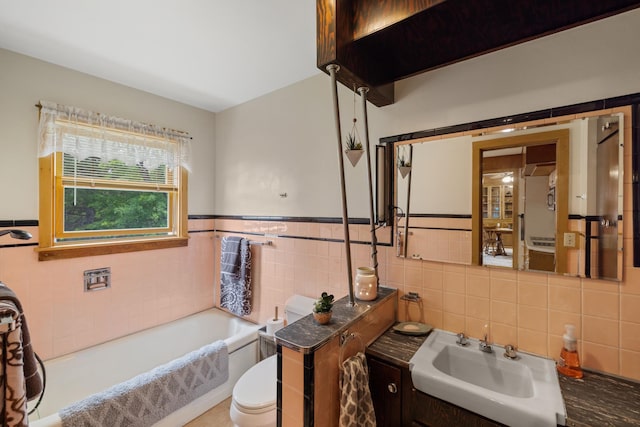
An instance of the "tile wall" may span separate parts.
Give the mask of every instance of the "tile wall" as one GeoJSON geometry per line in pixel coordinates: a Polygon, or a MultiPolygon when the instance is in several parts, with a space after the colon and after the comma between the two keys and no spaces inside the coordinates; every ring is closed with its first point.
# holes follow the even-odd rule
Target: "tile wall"
{"type": "MultiPolygon", "coordinates": [[[[422,296],[422,304],[399,302],[399,320],[425,321],[436,327],[456,332],[464,331],[472,337],[480,337],[488,323],[491,341],[501,344],[514,344],[521,350],[557,358],[561,349],[565,322],[577,325],[580,353],[584,367],[640,380],[640,269],[625,267],[623,283],[615,282],[447,263],[396,258],[396,247],[378,247],[379,273],[382,284],[399,289],[400,293],[417,292],[422,296]]],[[[295,293],[315,297],[325,290],[339,297],[348,294],[343,243],[336,241],[342,234],[342,225],[232,220],[216,220],[216,229],[246,233],[253,238],[261,233],[276,235],[285,234],[289,237],[269,237],[274,246],[262,246],[253,252],[260,258],[259,271],[254,278],[258,296],[251,319],[261,322],[270,316],[275,305],[282,307],[287,297],[295,293]]],[[[369,245],[352,243],[352,266],[369,265],[369,245]]],[[[351,225],[350,235],[367,240],[368,226],[351,225]]],[[[631,247],[630,227],[625,227],[625,247],[631,247]]],[[[631,253],[626,252],[625,266],[632,265],[631,253]]],[[[381,229],[379,233],[388,235],[389,230],[381,229]]]]}
{"type": "Polygon", "coordinates": [[[190,239],[188,247],[40,262],[35,251],[37,243],[37,227],[18,227],[29,231],[35,236],[29,241],[14,240],[7,235],[0,238],[0,279],[15,292],[21,301],[29,327],[35,351],[45,360],[62,355],[188,315],[213,306],[214,301],[213,238],[213,220],[190,220],[190,239]],[[88,292],[83,291],[83,270],[111,266],[112,284],[110,289],[88,292]]]}
{"type": "MultiPolygon", "coordinates": [[[[338,298],[347,294],[346,267],[341,225],[306,222],[256,221],[218,219],[190,221],[189,247],[57,261],[39,262],[33,246],[15,246],[17,241],[5,236],[0,239],[0,279],[16,291],[26,312],[36,351],[45,359],[61,355],[187,315],[218,304],[219,258],[220,237],[228,233],[245,235],[255,240],[272,240],[273,246],[254,246],[254,311],[248,319],[263,323],[278,306],[282,309],[287,298],[294,293],[314,297],[327,290],[338,298]],[[108,266],[112,269],[112,289],[86,293],[82,290],[82,271],[108,266]]],[[[580,353],[585,367],[640,380],[640,269],[633,268],[630,250],[625,252],[624,280],[620,283],[535,273],[529,273],[456,264],[397,258],[395,247],[379,246],[378,255],[381,283],[399,289],[401,294],[412,291],[422,295],[422,304],[399,302],[399,320],[421,320],[440,328],[479,337],[485,324],[489,324],[491,340],[500,344],[515,343],[520,349],[556,358],[562,345],[563,324],[570,322],[577,326],[580,353]]],[[[370,264],[370,245],[352,243],[352,263],[354,267],[370,264]]],[[[369,234],[368,225],[351,225],[350,232],[353,241],[367,241],[369,234]]],[[[625,226],[625,247],[631,247],[631,226],[625,226]]],[[[389,229],[379,229],[380,241],[389,241],[389,229]]],[[[33,241],[37,241],[37,227],[26,227],[35,234],[33,241]]]]}

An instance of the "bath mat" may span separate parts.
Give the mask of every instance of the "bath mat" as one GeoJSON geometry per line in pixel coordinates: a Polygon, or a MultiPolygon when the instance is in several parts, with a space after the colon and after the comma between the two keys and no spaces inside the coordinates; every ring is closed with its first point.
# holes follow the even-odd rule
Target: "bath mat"
{"type": "Polygon", "coordinates": [[[228,361],[228,349],[223,340],[205,346],[186,355],[99,393],[92,395],[61,410],[60,415],[63,427],[144,427],[149,426],[202,395],[227,381],[229,376],[228,361]]]}

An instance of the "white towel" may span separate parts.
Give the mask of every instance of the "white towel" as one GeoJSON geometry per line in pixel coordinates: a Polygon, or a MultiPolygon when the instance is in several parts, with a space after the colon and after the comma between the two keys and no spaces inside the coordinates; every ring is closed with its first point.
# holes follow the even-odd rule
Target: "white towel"
{"type": "Polygon", "coordinates": [[[339,427],[376,427],[376,419],[368,382],[369,381],[368,368],[365,355],[361,352],[343,362],[342,369],[341,398],[339,427]]]}

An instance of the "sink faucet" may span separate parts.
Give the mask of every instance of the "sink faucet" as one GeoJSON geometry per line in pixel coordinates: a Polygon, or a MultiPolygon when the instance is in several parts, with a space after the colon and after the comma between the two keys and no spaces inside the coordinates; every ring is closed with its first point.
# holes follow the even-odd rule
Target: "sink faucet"
{"type": "Polygon", "coordinates": [[[488,341],[488,324],[485,324],[484,327],[485,330],[483,340],[482,338],[479,342],[479,349],[483,352],[488,353],[492,353],[493,351],[491,346],[488,341]]]}
{"type": "Polygon", "coordinates": [[[465,332],[461,332],[456,335],[457,338],[456,343],[456,344],[460,346],[465,346],[469,345],[468,339],[464,333],[465,332]]]}

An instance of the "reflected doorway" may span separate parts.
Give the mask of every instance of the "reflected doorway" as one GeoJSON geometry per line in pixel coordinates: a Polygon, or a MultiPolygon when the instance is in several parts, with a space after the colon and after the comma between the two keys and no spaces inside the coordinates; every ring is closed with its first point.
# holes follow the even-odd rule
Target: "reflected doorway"
{"type": "Polygon", "coordinates": [[[483,173],[482,183],[483,187],[482,194],[483,247],[482,249],[483,265],[488,265],[513,268],[514,252],[513,224],[517,185],[515,177],[518,175],[514,169],[483,173]]]}
{"type": "MultiPolygon", "coordinates": [[[[566,248],[558,244],[556,236],[565,234],[568,222],[557,221],[557,217],[568,218],[568,134],[567,130],[560,130],[474,142],[474,167],[477,160],[479,181],[474,198],[479,208],[474,224],[482,233],[478,235],[479,263],[490,266],[504,266],[504,262],[495,261],[484,253],[484,235],[492,239],[490,227],[504,229],[502,246],[513,248],[510,256],[512,269],[531,271],[548,271],[562,273],[566,271],[566,248]],[[503,208],[500,219],[492,218],[495,214],[489,210],[484,214],[485,193],[488,206],[491,207],[490,188],[485,192],[484,188],[492,185],[511,186],[512,210],[509,218],[503,214],[508,211],[503,208]],[[513,183],[502,183],[502,179],[508,180],[508,173],[513,173],[513,183]],[[509,246],[504,243],[505,232],[512,239],[509,246]]],[[[500,194],[508,194],[508,188],[500,194]]]]}

